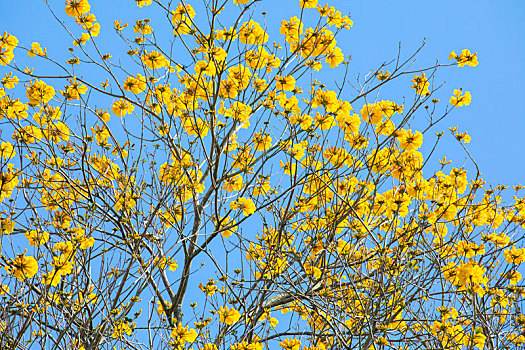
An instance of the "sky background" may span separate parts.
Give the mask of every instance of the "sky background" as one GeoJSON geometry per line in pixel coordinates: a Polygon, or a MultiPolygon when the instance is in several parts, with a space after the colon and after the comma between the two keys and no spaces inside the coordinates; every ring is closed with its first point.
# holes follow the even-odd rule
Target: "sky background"
{"type": "MultiPolygon", "coordinates": [[[[382,63],[395,58],[400,43],[405,57],[412,53],[426,37],[426,44],[413,67],[418,68],[432,65],[437,58],[442,63],[448,63],[448,55],[454,49],[457,53],[466,48],[478,54],[480,65],[474,68],[447,67],[438,73],[436,82],[446,82],[439,97],[446,103],[456,87],[472,92],[472,102],[469,107],[457,109],[439,127],[445,130],[450,126],[459,126],[459,131],[468,131],[472,138],[468,148],[489,183],[513,185],[525,182],[525,162],[521,151],[525,148],[525,104],[522,103],[525,77],[525,29],[521,22],[525,7],[525,2],[517,0],[495,1],[478,0],[452,1],[420,1],[364,0],[358,1],[334,0],[327,2],[345,14],[350,12],[355,26],[340,37],[338,46],[342,47],[346,55],[351,54],[350,78],[368,73],[382,63]]],[[[67,46],[63,43],[71,40],[49,12],[44,0],[0,0],[0,31],[8,30],[29,47],[32,41],[37,41],[47,48],[51,56],[64,55],[67,59],[67,46]]],[[[92,11],[101,24],[105,42],[110,50],[115,36],[112,28],[114,19],[121,19],[132,24],[135,19],[144,18],[154,13],[154,7],[139,9],[132,0],[91,0],[92,11]]],[[[277,34],[279,20],[297,14],[297,0],[264,0],[258,6],[256,13],[267,11],[266,20],[270,34],[277,34]]],[[[468,163],[465,154],[449,134],[440,149],[440,154],[445,155],[459,165],[468,163]]],[[[49,0],[51,5],[62,20],[66,20],[69,27],[75,26],[63,13],[64,1],[49,0]]],[[[409,88],[410,84],[408,77],[401,93],[384,94],[381,98],[394,100],[412,92],[409,88]]],[[[191,4],[200,4],[200,1],[187,1],[191,4]]],[[[430,142],[425,138],[427,147],[430,142]]]]}

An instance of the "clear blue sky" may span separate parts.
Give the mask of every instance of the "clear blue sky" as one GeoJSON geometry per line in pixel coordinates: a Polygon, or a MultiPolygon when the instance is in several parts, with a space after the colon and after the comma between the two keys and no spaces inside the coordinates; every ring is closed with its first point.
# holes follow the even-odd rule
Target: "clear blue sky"
{"type": "MultiPolygon", "coordinates": [[[[475,68],[451,68],[443,70],[438,76],[438,81],[447,81],[441,96],[443,102],[447,100],[454,88],[461,88],[472,92],[472,102],[469,107],[456,110],[442,125],[443,130],[456,125],[463,131],[467,130],[472,137],[469,149],[481,168],[485,179],[494,184],[501,183],[512,185],[525,181],[525,162],[521,153],[525,146],[525,104],[522,103],[525,77],[525,28],[522,24],[522,15],[525,11],[525,2],[518,0],[495,1],[481,0],[450,1],[420,1],[364,0],[358,1],[335,0],[327,2],[343,12],[350,12],[354,23],[353,29],[346,33],[340,43],[346,54],[352,54],[351,75],[365,74],[382,63],[395,57],[399,41],[405,54],[411,53],[426,38],[427,44],[414,67],[430,66],[437,58],[445,64],[450,50],[468,48],[478,54],[480,64],[475,68]]],[[[32,41],[37,41],[48,48],[50,54],[65,55],[64,32],[50,15],[43,0],[0,0],[0,16],[1,30],[8,30],[29,46],[32,41]]],[[[152,9],[138,9],[132,0],[91,0],[92,10],[101,24],[103,33],[113,34],[113,19],[118,18],[129,21],[140,18],[146,18],[152,9]]],[[[297,0],[263,0],[258,6],[257,12],[267,11],[267,23],[274,31],[279,20],[297,13],[297,0]]],[[[447,144],[441,151],[460,164],[465,161],[465,157],[449,135],[447,144]],[[459,154],[455,158],[449,154],[459,154]]],[[[49,1],[59,15],[63,16],[63,1],[49,1]]],[[[196,0],[190,0],[189,4],[200,3],[196,0]]]]}

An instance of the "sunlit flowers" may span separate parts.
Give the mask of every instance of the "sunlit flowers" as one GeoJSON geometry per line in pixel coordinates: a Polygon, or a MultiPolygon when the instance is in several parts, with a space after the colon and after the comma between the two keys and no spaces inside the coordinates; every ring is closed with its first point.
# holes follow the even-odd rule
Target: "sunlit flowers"
{"type": "Polygon", "coordinates": [[[18,45],[18,39],[5,31],[0,39],[0,65],[4,66],[10,63],[14,57],[14,53],[13,52],[14,48],[18,45]]]}
{"type": "Polygon", "coordinates": [[[412,130],[407,130],[401,129],[398,137],[399,147],[409,151],[418,149],[422,145],[423,141],[423,137],[422,133],[418,131],[412,132],[412,130]]]}
{"type": "Polygon", "coordinates": [[[318,0],[299,0],[301,8],[315,8],[317,6],[318,0]]]}
{"type": "Polygon", "coordinates": [[[513,246],[512,248],[504,251],[504,256],[506,261],[510,264],[514,264],[518,265],[524,262],[525,260],[525,248],[517,248],[513,246]]]}
{"type": "Polygon", "coordinates": [[[256,208],[255,205],[252,200],[248,198],[241,197],[236,200],[230,203],[230,208],[234,210],[242,210],[244,215],[248,216],[254,213],[256,208]]]}
{"type": "Polygon", "coordinates": [[[5,76],[1,81],[5,89],[11,89],[15,87],[19,82],[19,80],[17,76],[12,76],[12,72],[8,74],[6,72],[5,76]]]}
{"type": "Polygon", "coordinates": [[[178,323],[176,328],[173,328],[172,332],[171,333],[171,337],[180,342],[179,344],[183,344],[187,342],[189,343],[193,343],[196,339],[198,334],[195,330],[196,329],[189,329],[189,326],[183,327],[181,323],[178,323]]]}
{"type": "Polygon", "coordinates": [[[188,4],[184,5],[180,2],[177,7],[173,12],[172,10],[172,23],[183,21],[188,18],[192,19],[195,17],[196,13],[191,5],[188,4]]]}
{"type": "Polygon", "coordinates": [[[129,76],[131,77],[127,77],[123,85],[123,89],[126,91],[130,91],[134,94],[138,94],[144,91],[146,87],[146,82],[145,77],[138,73],[136,77],[129,76]]]}
{"type": "Polygon", "coordinates": [[[457,55],[453,50],[449,56],[449,60],[456,59],[458,64],[458,67],[462,67],[466,65],[471,67],[475,67],[479,64],[478,62],[477,53],[471,54],[469,50],[467,49],[463,49],[460,55],[457,55]]]}
{"type": "Polygon", "coordinates": [[[48,85],[44,82],[40,80],[35,80],[30,83],[30,85],[26,85],[27,88],[26,95],[29,99],[30,103],[35,105],[40,104],[44,104],[48,102],[54,97],[55,91],[53,87],[48,85]]]}
{"type": "Polygon", "coordinates": [[[423,73],[419,76],[414,74],[414,79],[410,82],[413,82],[412,88],[416,90],[416,94],[421,95],[428,95],[430,94],[428,78],[425,77],[425,73],[423,73]]]}
{"type": "Polygon", "coordinates": [[[72,79],[67,80],[70,84],[65,86],[65,90],[61,90],[60,93],[69,101],[74,100],[78,100],[80,99],[80,95],[84,95],[87,91],[87,86],[76,81],[76,78],[72,79]]]}
{"type": "Polygon", "coordinates": [[[260,133],[255,133],[253,139],[252,137],[252,141],[255,147],[255,151],[264,151],[270,148],[272,140],[271,136],[270,135],[265,133],[259,132],[260,133]]]}
{"type": "Polygon", "coordinates": [[[237,310],[233,308],[229,308],[226,306],[222,307],[222,305],[219,310],[220,323],[221,322],[230,325],[234,324],[235,323],[239,320],[241,315],[237,310]]]}
{"type": "Polygon", "coordinates": [[[77,17],[81,15],[90,11],[90,6],[87,0],[69,0],[64,4],[66,4],[65,11],[66,14],[72,17],[77,17]]]}
{"type": "Polygon", "coordinates": [[[147,50],[144,55],[141,58],[142,62],[149,68],[153,70],[156,69],[169,66],[169,63],[165,57],[160,53],[156,51],[152,51],[148,53],[147,50]]]}
{"type": "Polygon", "coordinates": [[[118,321],[113,330],[111,337],[116,339],[119,338],[123,337],[125,335],[131,335],[132,332],[135,326],[136,325],[125,320],[121,320],[119,321],[118,321]]]}
{"type": "Polygon", "coordinates": [[[228,216],[226,217],[221,219],[220,222],[216,222],[217,230],[221,232],[221,236],[225,238],[229,237],[230,236],[237,231],[237,224],[235,220],[230,220],[232,219],[228,216]]]}
{"type": "Polygon", "coordinates": [[[31,48],[27,53],[27,55],[31,57],[40,56],[47,56],[47,52],[45,48],[43,50],[37,42],[33,42],[31,46],[31,48]]]}
{"type": "Polygon", "coordinates": [[[29,277],[33,277],[38,271],[38,264],[36,260],[31,256],[26,256],[25,253],[19,255],[15,258],[11,260],[10,264],[5,269],[10,272],[14,277],[18,278],[18,280],[22,281],[29,277]]]}
{"type": "Polygon", "coordinates": [[[131,114],[134,110],[134,106],[128,101],[122,100],[124,99],[119,99],[118,101],[114,102],[112,107],[111,109],[114,114],[120,117],[121,117],[127,114],[131,114]]]}
{"type": "Polygon", "coordinates": [[[44,231],[36,230],[30,230],[25,233],[25,238],[29,241],[29,245],[34,246],[39,246],[43,244],[49,240],[49,233],[44,231]]]}
{"type": "Polygon", "coordinates": [[[231,108],[225,110],[223,109],[218,112],[223,112],[223,114],[227,117],[231,117],[235,120],[240,122],[241,123],[246,123],[242,126],[247,127],[250,125],[247,122],[251,114],[252,110],[250,106],[240,102],[235,101],[231,108]]]}
{"type": "Polygon", "coordinates": [[[151,5],[152,1],[153,0],[135,0],[137,4],[138,7],[148,6],[151,5]]]}
{"type": "Polygon", "coordinates": [[[454,90],[454,95],[450,98],[449,102],[455,107],[468,106],[471,102],[471,95],[469,91],[466,91],[462,96],[462,91],[457,89],[454,90]]]}
{"type": "Polygon", "coordinates": [[[301,343],[300,340],[293,338],[289,339],[288,337],[278,344],[284,349],[287,350],[299,350],[300,348],[301,343]]]}
{"type": "Polygon", "coordinates": [[[237,175],[230,177],[229,177],[225,180],[223,185],[223,189],[229,192],[238,191],[242,188],[244,184],[243,179],[241,175],[237,174],[237,175]]]}
{"type": "Polygon", "coordinates": [[[0,158],[2,158],[5,160],[11,159],[16,155],[16,151],[14,149],[13,145],[9,142],[2,142],[0,145],[0,158]]]}
{"type": "MultiPolygon", "coordinates": [[[[269,37],[262,27],[258,23],[251,19],[247,22],[243,23],[239,29],[238,33],[240,42],[246,44],[250,45],[255,44],[261,45],[268,41],[269,37]]],[[[238,0],[243,1],[248,2],[248,0],[238,0]]]]}
{"type": "Polygon", "coordinates": [[[295,83],[296,83],[295,79],[291,76],[287,76],[281,77],[282,76],[277,76],[275,77],[276,83],[276,89],[286,91],[292,91],[295,87],[295,83]]]}

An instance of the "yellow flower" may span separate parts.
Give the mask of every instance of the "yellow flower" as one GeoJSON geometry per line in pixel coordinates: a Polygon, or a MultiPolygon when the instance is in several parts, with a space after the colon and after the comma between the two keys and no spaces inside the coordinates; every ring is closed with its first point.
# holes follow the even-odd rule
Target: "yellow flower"
{"type": "Polygon", "coordinates": [[[10,63],[14,57],[14,54],[12,50],[5,50],[1,48],[0,49],[0,65],[4,66],[10,63]]]}
{"type": "Polygon", "coordinates": [[[233,27],[228,28],[230,29],[223,28],[223,30],[221,30],[217,31],[217,40],[230,40],[232,41],[236,39],[238,35],[233,27]]]}
{"type": "Polygon", "coordinates": [[[69,259],[69,256],[60,255],[60,256],[53,257],[53,261],[52,265],[54,266],[54,271],[58,274],[62,275],[66,275],[71,273],[73,268],[72,263],[69,259]]]}
{"type": "Polygon", "coordinates": [[[214,220],[216,227],[216,231],[217,231],[221,232],[221,236],[225,238],[229,237],[230,236],[235,232],[237,231],[236,221],[231,219],[228,215],[227,217],[221,218],[218,222],[214,220]]]}
{"type": "Polygon", "coordinates": [[[296,171],[297,166],[295,162],[292,163],[290,162],[283,163],[282,159],[280,162],[280,166],[284,169],[284,173],[288,175],[293,175],[297,172],[296,171]]]}
{"type": "Polygon", "coordinates": [[[231,177],[227,178],[224,183],[223,185],[223,189],[229,192],[238,191],[241,189],[244,184],[242,176],[238,174],[238,175],[231,177]]]}
{"type": "Polygon", "coordinates": [[[0,49],[5,49],[9,51],[12,51],[18,44],[18,39],[14,36],[5,32],[4,32],[2,36],[0,38],[0,49]]]}
{"type": "Polygon", "coordinates": [[[172,10],[172,23],[180,22],[183,21],[189,16],[190,19],[193,19],[195,17],[196,13],[192,7],[192,6],[188,4],[184,6],[182,3],[179,3],[177,7],[173,12],[172,10]]]}
{"type": "Polygon", "coordinates": [[[313,123],[313,119],[310,115],[306,114],[302,114],[298,113],[299,114],[294,114],[290,116],[290,119],[289,119],[292,124],[300,124],[301,128],[304,130],[308,130],[312,124],[313,123]]]}
{"type": "Polygon", "coordinates": [[[111,336],[113,338],[120,338],[124,336],[126,334],[130,336],[132,332],[135,325],[134,323],[130,324],[129,323],[128,321],[120,320],[116,325],[111,336]]]}
{"type": "Polygon", "coordinates": [[[156,51],[151,51],[149,54],[146,50],[145,55],[141,57],[142,62],[149,68],[153,70],[156,69],[168,66],[170,64],[169,63],[165,57],[160,53],[156,51]]]}
{"type": "Polygon", "coordinates": [[[250,106],[245,104],[241,102],[236,101],[230,108],[224,111],[224,115],[227,117],[231,117],[236,121],[243,123],[243,128],[247,128],[250,125],[248,120],[251,114],[252,110],[250,106]]]}
{"type": "Polygon", "coordinates": [[[73,252],[73,245],[71,241],[68,241],[64,242],[58,242],[54,245],[53,250],[53,251],[57,251],[62,255],[68,256],[69,255],[73,252]]]}
{"type": "Polygon", "coordinates": [[[428,78],[425,77],[425,72],[420,75],[422,76],[414,75],[414,79],[410,82],[414,83],[412,87],[412,88],[416,90],[416,94],[421,95],[430,95],[428,78]]]}
{"type": "Polygon", "coordinates": [[[87,0],[70,0],[66,1],[65,13],[70,16],[73,17],[77,17],[81,15],[90,11],[90,6],[87,0]]]}
{"type": "Polygon", "coordinates": [[[130,114],[134,111],[134,107],[130,102],[119,99],[118,101],[114,102],[112,107],[111,109],[114,114],[120,117],[121,117],[129,113],[130,114]]]}
{"type": "Polygon", "coordinates": [[[471,139],[470,135],[467,134],[467,132],[462,133],[458,132],[456,132],[455,135],[456,139],[461,142],[466,143],[470,143],[471,139]]]}
{"type": "Polygon", "coordinates": [[[5,88],[7,89],[11,89],[15,87],[19,82],[19,80],[17,76],[10,77],[12,76],[12,72],[8,74],[6,72],[5,76],[1,81],[5,88]]]}
{"type": "Polygon", "coordinates": [[[122,30],[123,29],[129,25],[127,24],[122,24],[121,21],[114,20],[114,28],[117,32],[122,30]]]}
{"type": "Polygon", "coordinates": [[[287,350],[299,350],[301,344],[300,340],[294,338],[290,339],[287,338],[278,344],[284,349],[287,350]]]}
{"type": "Polygon", "coordinates": [[[259,132],[260,133],[255,133],[253,138],[252,139],[253,144],[254,143],[255,147],[255,151],[264,151],[270,148],[272,140],[271,136],[267,133],[259,132]]]}
{"type": "Polygon", "coordinates": [[[86,237],[83,232],[79,232],[74,238],[74,241],[78,244],[80,245],[80,249],[84,250],[94,245],[95,239],[92,237],[86,237]]]}
{"type": "Polygon", "coordinates": [[[269,176],[267,176],[259,175],[259,176],[256,180],[256,184],[253,190],[252,195],[252,196],[267,195],[271,193],[272,193],[272,189],[270,186],[269,180],[269,176]]]}
{"type": "Polygon", "coordinates": [[[95,112],[98,117],[104,122],[107,123],[110,119],[110,115],[108,111],[101,109],[102,110],[95,109],[95,112]]]}
{"type": "Polygon", "coordinates": [[[510,264],[514,264],[518,265],[525,261],[525,248],[517,248],[514,246],[510,249],[508,249],[504,251],[504,256],[506,261],[510,264]]]}
{"type": "Polygon", "coordinates": [[[335,125],[335,121],[334,117],[329,114],[325,114],[323,115],[318,112],[317,111],[315,118],[314,126],[321,129],[323,131],[331,128],[335,125]]]}
{"type": "Polygon", "coordinates": [[[235,201],[230,203],[230,208],[234,210],[239,209],[243,210],[243,215],[248,216],[254,213],[256,209],[256,208],[252,200],[248,198],[241,197],[236,200],[235,201]]]}
{"type": "Polygon", "coordinates": [[[25,256],[25,253],[19,255],[14,259],[12,259],[10,265],[6,268],[10,273],[21,281],[25,280],[28,277],[33,277],[38,271],[38,263],[33,257],[29,256],[25,256]]]}
{"type": "MultiPolygon", "coordinates": [[[[260,45],[268,41],[269,37],[267,33],[264,30],[258,23],[253,20],[249,20],[249,21],[242,24],[239,30],[239,38],[240,42],[246,44],[251,45],[255,44],[260,45]]],[[[246,3],[250,0],[234,0],[234,2],[237,1],[244,3],[246,3]]]]}
{"type": "Polygon", "coordinates": [[[5,32],[0,38],[0,65],[4,66],[10,63],[14,56],[13,50],[18,44],[18,39],[12,35],[5,32]]]}
{"type": "Polygon", "coordinates": [[[303,32],[303,24],[301,20],[295,16],[289,19],[289,21],[283,20],[281,22],[280,33],[286,36],[285,40],[290,43],[294,43],[298,42],[300,36],[303,32]]]}
{"type": "Polygon", "coordinates": [[[30,99],[29,103],[34,105],[43,104],[47,103],[54,97],[55,91],[53,87],[48,85],[44,82],[39,80],[34,81],[30,82],[30,86],[26,85],[27,90],[25,95],[30,99]]]}
{"type": "Polygon", "coordinates": [[[454,107],[458,107],[465,106],[469,105],[471,101],[471,95],[469,91],[466,91],[464,95],[462,96],[461,97],[462,91],[460,90],[455,89],[454,92],[454,96],[451,97],[449,101],[454,107]]]}
{"type": "Polygon", "coordinates": [[[42,283],[45,285],[57,286],[61,281],[62,275],[54,270],[52,270],[52,271],[43,275],[42,283]]]}
{"type": "Polygon", "coordinates": [[[76,46],[85,45],[87,41],[91,40],[90,39],[90,35],[87,33],[82,33],[82,35],[78,38],[77,38],[73,41],[73,45],[76,46]]]}
{"type": "Polygon", "coordinates": [[[28,51],[27,55],[31,56],[29,57],[42,56],[46,56],[47,54],[46,49],[42,49],[38,43],[37,42],[33,42],[31,46],[31,50],[28,51]]]}
{"type": "Polygon", "coordinates": [[[217,290],[217,286],[214,284],[218,281],[212,281],[214,280],[210,279],[205,286],[201,283],[200,282],[199,289],[201,289],[207,296],[211,296],[214,295],[217,290]]]}
{"type": "Polygon", "coordinates": [[[205,344],[202,348],[199,349],[202,350],[218,350],[217,346],[215,344],[211,343],[209,343],[205,344]]]}
{"type": "Polygon", "coordinates": [[[417,131],[416,130],[413,134],[411,129],[407,130],[401,129],[397,138],[400,148],[410,151],[418,149],[422,145],[423,141],[423,136],[421,132],[417,131]]]}
{"type": "Polygon", "coordinates": [[[131,76],[126,78],[123,85],[123,89],[126,91],[130,91],[134,94],[138,94],[142,92],[146,89],[146,79],[141,74],[137,74],[136,78],[131,76]]]}
{"type": "Polygon", "coordinates": [[[76,81],[76,78],[75,78],[71,80],[67,80],[70,82],[70,85],[65,86],[66,90],[60,92],[66,99],[70,101],[73,100],[79,100],[80,98],[80,94],[84,95],[87,91],[87,86],[76,81]]]}
{"type": "Polygon", "coordinates": [[[192,343],[193,343],[197,337],[197,332],[193,329],[189,329],[189,326],[183,327],[181,323],[179,323],[175,329],[174,327],[171,333],[171,338],[175,338],[175,340],[179,340],[182,344],[182,346],[185,342],[192,343]]]}
{"type": "Polygon", "coordinates": [[[300,4],[300,7],[305,8],[316,8],[318,1],[319,0],[299,0],[300,4]]]}
{"type": "Polygon", "coordinates": [[[16,152],[14,149],[14,148],[11,143],[7,142],[2,142],[0,145],[0,157],[6,160],[13,158],[16,154],[16,152]]]}
{"type": "Polygon", "coordinates": [[[3,295],[10,292],[9,286],[5,285],[0,285],[0,295],[3,295]]]}
{"type": "Polygon", "coordinates": [[[477,327],[474,334],[472,337],[472,341],[475,346],[480,349],[484,349],[485,339],[486,341],[486,336],[483,334],[482,329],[481,327],[477,327]]]}
{"type": "Polygon", "coordinates": [[[34,246],[39,246],[43,244],[49,240],[49,233],[44,231],[36,230],[26,231],[25,236],[29,241],[29,245],[34,246]]]}
{"type": "Polygon", "coordinates": [[[474,67],[478,65],[479,64],[477,56],[477,53],[471,54],[469,50],[467,49],[463,49],[460,55],[457,55],[453,50],[449,56],[449,60],[456,59],[458,64],[458,67],[462,67],[466,65],[469,66],[474,67]]]}
{"type": "Polygon", "coordinates": [[[143,6],[147,6],[151,5],[152,1],[153,0],[134,0],[136,1],[138,6],[142,8],[143,6]]]}
{"type": "Polygon", "coordinates": [[[225,323],[229,325],[231,325],[239,321],[241,315],[236,309],[232,308],[228,308],[227,306],[223,307],[222,306],[219,308],[219,312],[220,322],[225,323]]]}
{"type": "MultiPolygon", "coordinates": [[[[157,305],[158,305],[157,309],[156,309],[159,316],[162,316],[165,312],[165,311],[163,307],[161,302],[159,301],[157,301],[157,305]]],[[[172,303],[165,301],[166,305],[169,309],[171,307],[172,303]]]]}
{"type": "Polygon", "coordinates": [[[208,134],[208,129],[209,131],[208,125],[205,121],[200,118],[192,119],[194,118],[186,118],[183,125],[184,129],[189,135],[193,136],[204,137],[208,134]]]}
{"type": "Polygon", "coordinates": [[[148,24],[148,20],[137,20],[135,25],[134,28],[133,27],[135,33],[139,33],[145,35],[150,34],[152,33],[152,29],[150,25],[148,24]]]}
{"type": "Polygon", "coordinates": [[[331,50],[327,52],[325,60],[329,64],[330,68],[334,68],[338,66],[340,63],[344,61],[344,55],[340,48],[336,47],[331,50]]]}
{"type": "Polygon", "coordinates": [[[279,90],[288,91],[292,91],[295,87],[295,83],[296,83],[295,79],[291,76],[286,76],[282,77],[277,75],[276,77],[275,75],[276,85],[276,89],[279,90]]]}

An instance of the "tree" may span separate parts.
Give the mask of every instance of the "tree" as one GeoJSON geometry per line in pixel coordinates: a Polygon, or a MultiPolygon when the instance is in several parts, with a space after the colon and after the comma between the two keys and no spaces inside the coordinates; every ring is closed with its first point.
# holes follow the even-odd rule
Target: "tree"
{"type": "Polygon", "coordinates": [[[55,58],[36,42],[28,46],[6,31],[0,39],[0,63],[7,69],[0,89],[1,149],[0,153],[1,263],[0,345],[10,349],[48,348],[59,349],[280,349],[502,349],[523,347],[525,318],[521,311],[525,294],[519,270],[525,256],[522,246],[525,217],[525,201],[516,193],[512,204],[504,204],[506,186],[487,186],[465,145],[470,139],[467,133],[450,129],[470,160],[473,176],[444,158],[437,165],[431,156],[443,134],[438,132],[427,154],[420,152],[424,137],[431,140],[437,124],[457,108],[470,104],[470,92],[455,89],[447,104],[435,99],[441,85],[434,83],[438,71],[451,66],[477,66],[478,56],[466,49],[450,55],[451,62],[415,69],[411,67],[419,50],[405,58],[403,53],[363,78],[349,78],[350,64],[335,40],[354,24],[348,16],[315,0],[297,1],[297,16],[282,20],[278,36],[271,38],[257,0],[178,2],[155,0],[134,0],[140,8],[151,6],[156,17],[136,20],[133,30],[117,20],[112,33],[121,41],[108,52],[103,40],[112,30],[100,26],[87,0],[67,0],[64,13],[48,3],[50,12],[73,40],[69,58],[55,58]],[[384,88],[411,79],[411,100],[393,102],[382,98],[384,88]],[[420,114],[427,118],[420,132],[410,127],[420,114]]]}

